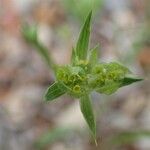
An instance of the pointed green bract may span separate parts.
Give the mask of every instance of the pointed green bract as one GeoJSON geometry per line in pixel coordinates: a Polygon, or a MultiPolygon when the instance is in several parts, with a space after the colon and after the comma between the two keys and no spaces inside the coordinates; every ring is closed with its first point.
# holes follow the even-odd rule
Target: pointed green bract
{"type": "Polygon", "coordinates": [[[78,57],[78,59],[82,59],[82,60],[86,59],[87,55],[88,48],[90,35],[90,26],[91,22],[92,10],[87,17],[85,22],[80,33],[79,38],[77,42],[76,49],[76,54],[78,57]]]}
{"type": "Polygon", "coordinates": [[[124,80],[123,78],[122,86],[126,86],[133,83],[144,80],[141,78],[136,77],[132,75],[128,75],[126,76],[125,76],[124,80]]]}
{"type": "Polygon", "coordinates": [[[67,90],[61,83],[57,82],[53,83],[47,90],[45,96],[45,101],[51,101],[66,93],[67,91],[67,90]]]}
{"type": "Polygon", "coordinates": [[[90,129],[94,138],[95,140],[96,138],[96,126],[95,119],[93,111],[91,102],[89,96],[90,95],[86,95],[80,98],[80,105],[81,111],[90,129]]]}

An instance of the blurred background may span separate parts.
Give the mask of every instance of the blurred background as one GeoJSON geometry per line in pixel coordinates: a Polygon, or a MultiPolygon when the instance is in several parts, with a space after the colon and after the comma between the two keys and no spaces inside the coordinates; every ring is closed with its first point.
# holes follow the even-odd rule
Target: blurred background
{"type": "Polygon", "coordinates": [[[150,74],[150,0],[0,0],[0,150],[150,150],[150,84],[149,80],[150,74]],[[39,54],[36,48],[25,41],[21,33],[22,26],[26,23],[34,25],[38,28],[38,38],[45,46],[57,64],[66,64],[70,62],[71,49],[77,40],[78,34],[86,16],[93,7],[94,13],[92,22],[91,47],[98,43],[100,44],[99,57],[101,61],[109,62],[114,60],[122,63],[131,69],[136,74],[144,78],[144,81],[122,88],[114,94],[110,96],[101,95],[94,93],[92,95],[92,101],[97,120],[97,132],[98,146],[96,147],[94,142],[90,135],[88,128],[80,112],[78,102],[65,95],[52,102],[48,103],[43,101],[43,96],[46,89],[54,80],[54,76],[52,71],[47,65],[39,54]]]}

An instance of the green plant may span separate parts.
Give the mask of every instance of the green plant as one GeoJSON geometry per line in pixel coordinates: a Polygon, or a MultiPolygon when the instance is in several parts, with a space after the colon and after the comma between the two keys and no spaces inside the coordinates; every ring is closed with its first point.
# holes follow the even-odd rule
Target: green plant
{"type": "MultiPolygon", "coordinates": [[[[142,79],[135,77],[129,69],[122,65],[116,62],[106,63],[100,63],[98,60],[98,55],[97,51],[99,46],[97,46],[89,51],[89,44],[91,24],[92,11],[88,15],[80,33],[79,38],[77,42],[76,47],[72,49],[72,53],[71,64],[63,66],[57,66],[53,64],[48,66],[55,68],[54,69],[56,80],[47,90],[45,96],[45,101],[51,101],[66,93],[70,95],[75,98],[78,98],[79,100],[81,111],[85,119],[96,142],[96,124],[94,114],[92,109],[90,96],[91,92],[95,91],[99,93],[108,95],[113,93],[119,88],[133,83],[142,80],[142,79]]],[[[41,47],[41,45],[37,39],[37,35],[35,31],[31,32],[28,28],[24,28],[23,33],[25,39],[29,41],[33,45],[41,51],[39,51],[42,55],[47,61],[49,65],[52,61],[48,56],[48,60],[45,54],[45,48],[41,47]],[[42,52],[44,49],[44,53],[42,52]]]]}
{"type": "Polygon", "coordinates": [[[150,138],[150,131],[146,130],[141,130],[135,131],[137,130],[133,130],[131,131],[124,131],[117,134],[111,137],[110,142],[110,144],[108,145],[115,146],[113,145],[119,146],[123,145],[130,144],[142,138],[150,138]]]}
{"type": "Polygon", "coordinates": [[[76,130],[74,128],[64,127],[58,128],[58,127],[51,130],[48,130],[40,136],[36,142],[35,143],[35,148],[39,150],[45,149],[45,147],[49,144],[53,143],[54,141],[62,139],[70,134],[74,131],[76,130]]]}

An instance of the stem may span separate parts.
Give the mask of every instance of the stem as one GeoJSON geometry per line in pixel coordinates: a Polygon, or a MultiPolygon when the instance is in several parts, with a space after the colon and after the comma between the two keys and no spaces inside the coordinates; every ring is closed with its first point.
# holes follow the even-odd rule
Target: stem
{"type": "Polygon", "coordinates": [[[47,49],[43,44],[38,41],[37,40],[34,44],[33,42],[33,45],[38,51],[41,55],[51,70],[52,69],[55,73],[56,71],[57,65],[55,64],[52,58],[47,49]]]}

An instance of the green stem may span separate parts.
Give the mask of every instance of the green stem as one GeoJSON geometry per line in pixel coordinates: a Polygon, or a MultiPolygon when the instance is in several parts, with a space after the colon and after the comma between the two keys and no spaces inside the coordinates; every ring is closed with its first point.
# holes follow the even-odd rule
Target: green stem
{"type": "Polygon", "coordinates": [[[37,40],[34,44],[33,42],[33,45],[38,51],[41,55],[51,70],[52,69],[55,73],[56,71],[57,65],[55,64],[52,58],[47,49],[43,44],[38,41],[37,40]]]}

